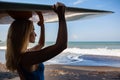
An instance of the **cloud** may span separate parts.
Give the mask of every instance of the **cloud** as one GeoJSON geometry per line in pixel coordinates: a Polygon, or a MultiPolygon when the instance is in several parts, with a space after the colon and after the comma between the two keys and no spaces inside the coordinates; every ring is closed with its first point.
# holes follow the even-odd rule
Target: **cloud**
{"type": "Polygon", "coordinates": [[[78,35],[74,34],[71,36],[73,40],[76,40],[80,37],[78,35]]]}
{"type": "Polygon", "coordinates": [[[78,0],[74,2],[73,5],[76,5],[84,2],[86,0],[78,0]]]}

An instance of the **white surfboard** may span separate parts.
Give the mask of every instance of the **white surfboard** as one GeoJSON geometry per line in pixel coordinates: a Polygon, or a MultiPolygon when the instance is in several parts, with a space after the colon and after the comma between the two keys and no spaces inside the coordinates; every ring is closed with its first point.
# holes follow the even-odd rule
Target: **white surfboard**
{"type": "MultiPolygon", "coordinates": [[[[57,16],[52,9],[52,5],[48,5],[34,4],[22,3],[8,2],[4,2],[0,1],[0,24],[10,24],[14,19],[12,18],[8,15],[7,11],[20,11],[18,12],[23,11],[30,11],[32,12],[37,11],[41,11],[43,14],[45,21],[46,22],[54,22],[58,21],[58,17],[57,16]]],[[[70,21],[82,19],[87,19],[91,17],[97,17],[95,16],[106,14],[113,13],[112,11],[100,10],[91,9],[79,8],[71,7],[67,7],[66,9],[65,16],[67,21],[70,21]]],[[[33,17],[30,19],[33,20],[34,22],[38,21],[38,17],[37,15],[33,13],[33,17]]]]}

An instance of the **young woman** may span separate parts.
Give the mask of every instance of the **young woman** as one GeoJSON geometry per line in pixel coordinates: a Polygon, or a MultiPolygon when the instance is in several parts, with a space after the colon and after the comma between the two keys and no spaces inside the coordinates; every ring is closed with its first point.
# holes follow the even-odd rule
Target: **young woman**
{"type": "Polygon", "coordinates": [[[36,34],[35,35],[33,23],[29,20],[25,19],[19,19],[17,18],[11,25],[8,32],[7,43],[6,60],[6,64],[7,68],[11,71],[17,71],[19,75],[21,80],[44,80],[44,67],[43,62],[44,62],[54,57],[60,53],[65,49],[66,49],[67,45],[67,29],[65,17],[65,8],[64,4],[60,3],[55,4],[53,7],[54,12],[58,15],[59,23],[59,27],[57,39],[55,44],[44,48],[42,48],[44,45],[44,22],[42,14],[39,12],[36,13],[39,15],[40,20],[37,24],[41,26],[41,36],[39,42],[37,43],[39,44],[34,47],[30,49],[27,49],[28,43],[30,42],[34,43],[35,42],[35,38],[36,34]]]}

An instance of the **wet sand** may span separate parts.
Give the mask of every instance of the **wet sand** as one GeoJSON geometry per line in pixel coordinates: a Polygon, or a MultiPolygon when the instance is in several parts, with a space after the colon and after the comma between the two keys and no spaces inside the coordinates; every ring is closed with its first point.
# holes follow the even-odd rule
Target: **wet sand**
{"type": "MultiPolygon", "coordinates": [[[[120,80],[120,68],[113,67],[99,66],[78,66],[62,65],[45,65],[45,80],[120,80]]],[[[8,71],[5,67],[5,65],[0,63],[0,80],[20,80],[17,73],[12,73],[8,71]]]]}

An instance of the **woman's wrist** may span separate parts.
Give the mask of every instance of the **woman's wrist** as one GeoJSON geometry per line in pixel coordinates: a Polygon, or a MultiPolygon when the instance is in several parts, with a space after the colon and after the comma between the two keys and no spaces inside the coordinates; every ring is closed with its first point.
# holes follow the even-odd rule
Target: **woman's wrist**
{"type": "Polygon", "coordinates": [[[59,20],[65,20],[65,14],[61,15],[58,15],[59,20]]]}
{"type": "Polygon", "coordinates": [[[39,26],[44,26],[44,23],[40,21],[37,23],[39,26]]]}
{"type": "Polygon", "coordinates": [[[39,24],[39,26],[44,26],[44,24],[39,24]]]}

